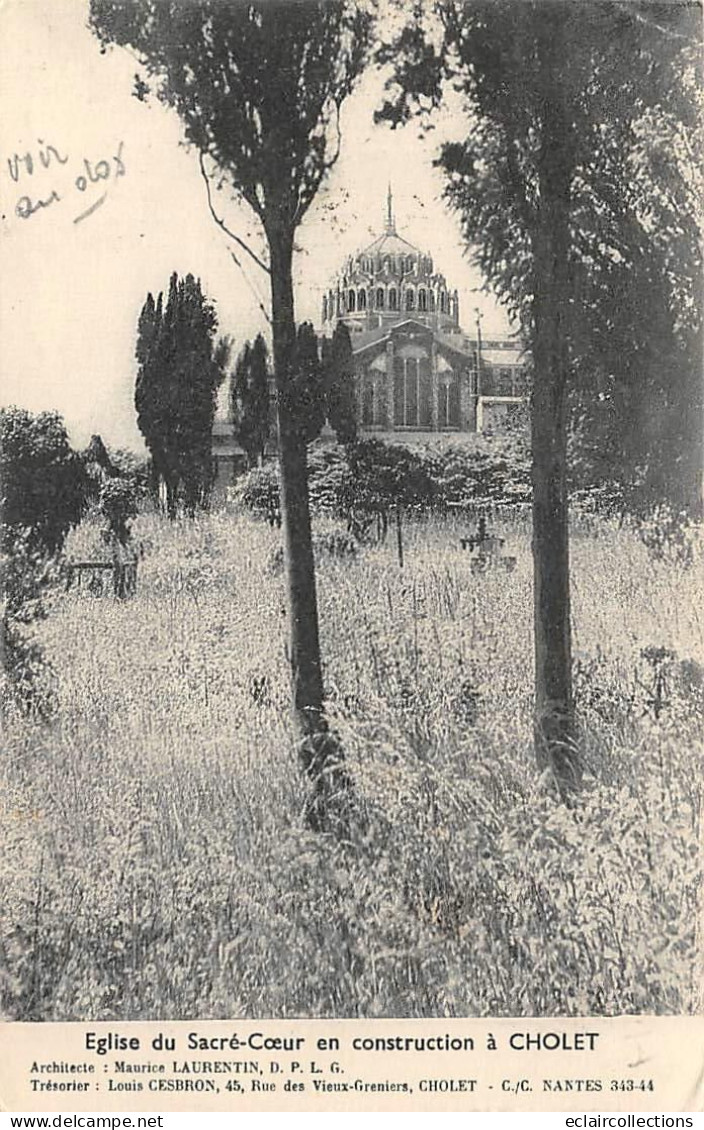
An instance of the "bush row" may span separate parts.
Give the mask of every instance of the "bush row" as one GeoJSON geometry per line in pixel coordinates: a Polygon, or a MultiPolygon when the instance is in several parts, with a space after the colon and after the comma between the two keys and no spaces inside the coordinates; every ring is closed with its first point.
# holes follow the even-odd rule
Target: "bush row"
{"type": "MultiPolygon", "coordinates": [[[[384,512],[398,504],[409,510],[421,511],[468,508],[482,503],[497,506],[524,504],[530,501],[530,470],[528,453],[515,439],[477,436],[471,443],[441,447],[430,446],[414,448],[369,439],[344,447],[337,445],[314,445],[309,452],[309,486],[311,506],[315,513],[346,518],[355,511],[384,512]]],[[[276,465],[272,463],[249,472],[238,481],[236,492],[239,501],[254,514],[278,523],[278,486],[276,465]]]]}

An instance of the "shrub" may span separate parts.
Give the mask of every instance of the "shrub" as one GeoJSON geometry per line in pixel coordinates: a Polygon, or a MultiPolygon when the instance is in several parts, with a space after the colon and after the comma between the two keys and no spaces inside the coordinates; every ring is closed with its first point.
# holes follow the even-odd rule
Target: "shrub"
{"type": "Polygon", "coordinates": [[[315,513],[337,518],[346,517],[346,501],[353,489],[352,476],[346,450],[342,446],[325,444],[313,446],[309,453],[309,492],[311,509],[315,513]]]}
{"type": "Polygon", "coordinates": [[[377,440],[366,440],[345,448],[333,447],[314,449],[310,461],[310,484],[311,504],[315,510],[340,517],[355,511],[384,512],[399,505],[417,512],[450,507],[468,507],[479,502],[488,502],[499,506],[526,503],[530,500],[530,470],[528,453],[519,438],[513,437],[476,437],[472,443],[412,449],[401,444],[390,444],[377,440]]]}
{"type": "Polygon", "coordinates": [[[350,506],[372,510],[385,510],[395,505],[419,510],[431,508],[435,497],[435,488],[430,467],[424,458],[403,445],[383,443],[377,440],[368,440],[357,444],[349,449],[349,459],[351,474],[351,489],[350,506]]]}
{"type": "Polygon", "coordinates": [[[46,659],[42,648],[34,636],[34,624],[47,616],[43,598],[55,575],[53,562],[31,547],[29,530],[18,534],[0,558],[0,588],[3,596],[0,624],[0,656],[4,677],[2,689],[2,704],[5,711],[12,700],[23,714],[46,718],[53,712],[54,702],[51,665],[46,659]]]}
{"type": "MultiPolygon", "coordinates": [[[[530,500],[530,472],[527,452],[515,438],[477,438],[473,444],[415,449],[374,439],[347,445],[317,445],[309,453],[309,488],[311,508],[314,513],[349,521],[352,515],[384,515],[398,506],[416,513],[488,502],[498,506],[525,503],[530,500]]],[[[250,472],[240,482],[237,493],[244,506],[254,514],[271,521],[271,514],[278,511],[278,482],[272,466],[250,472]]]]}
{"type": "Polygon", "coordinates": [[[107,524],[107,533],[116,539],[122,545],[126,544],[130,537],[129,526],[137,515],[137,491],[136,484],[128,479],[112,478],[104,481],[100,494],[99,503],[99,509],[107,524]]]}
{"type": "Polygon", "coordinates": [[[432,505],[435,492],[430,470],[421,456],[402,445],[390,444],[377,440],[367,440],[341,447],[322,446],[312,449],[309,460],[309,484],[311,507],[315,512],[346,519],[355,511],[370,513],[384,512],[399,505],[416,510],[429,509],[432,505]]]}
{"type": "Polygon", "coordinates": [[[266,520],[270,525],[281,526],[281,518],[278,476],[276,465],[272,463],[260,468],[253,468],[239,479],[236,485],[235,496],[240,503],[255,517],[266,520]]]}
{"type": "Polygon", "coordinates": [[[0,481],[2,485],[2,525],[4,548],[9,552],[22,529],[29,530],[28,547],[50,555],[60,548],[69,529],[80,521],[87,495],[87,477],[82,462],[70,446],[64,422],[56,412],[43,412],[35,416],[23,409],[12,407],[0,410],[0,481]]]}
{"type": "Polygon", "coordinates": [[[471,444],[454,445],[441,449],[430,447],[424,450],[424,459],[433,482],[435,502],[441,506],[459,507],[471,506],[481,501],[501,506],[527,503],[531,496],[529,455],[524,445],[515,437],[490,437],[476,436],[471,444]]]}
{"type": "Polygon", "coordinates": [[[641,517],[636,519],[636,528],[640,539],[647,547],[655,559],[676,563],[685,566],[693,565],[695,553],[696,527],[685,512],[675,512],[668,503],[653,506],[641,517]]]}

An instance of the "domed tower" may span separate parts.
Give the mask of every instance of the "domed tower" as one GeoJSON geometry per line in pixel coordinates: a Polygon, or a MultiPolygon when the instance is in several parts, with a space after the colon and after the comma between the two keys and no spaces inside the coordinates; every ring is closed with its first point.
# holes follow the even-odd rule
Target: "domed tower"
{"type": "Polygon", "coordinates": [[[348,259],[325,293],[322,304],[322,334],[330,335],[341,320],[350,330],[353,351],[358,425],[363,432],[425,433],[474,431],[503,409],[521,402],[519,372],[523,363],[514,343],[498,341],[487,343],[484,352],[479,334],[467,335],[460,326],[458,292],[449,289],[445,277],[435,270],[432,256],[413,245],[397,232],[392,197],[389,186],[383,234],[348,259]]]}
{"type": "Polygon", "coordinates": [[[323,332],[330,332],[338,320],[344,320],[352,334],[383,328],[410,319],[441,332],[456,333],[459,326],[459,304],[457,290],[449,291],[444,275],[435,272],[432,256],[423,252],[397,233],[394,216],[392,192],[389,186],[384,232],[368,246],[348,258],[323,298],[322,311],[323,332]]]}

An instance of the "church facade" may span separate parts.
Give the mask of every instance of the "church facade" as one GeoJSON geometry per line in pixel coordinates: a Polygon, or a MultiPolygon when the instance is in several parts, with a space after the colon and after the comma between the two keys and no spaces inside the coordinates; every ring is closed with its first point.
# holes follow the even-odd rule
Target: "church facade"
{"type": "Polygon", "coordinates": [[[396,433],[417,434],[500,430],[525,399],[528,388],[524,352],[515,339],[482,341],[478,323],[476,335],[469,335],[461,328],[458,292],[449,287],[444,276],[435,270],[432,256],[418,249],[397,232],[389,189],[384,233],[367,247],[348,258],[322,299],[322,334],[331,334],[340,319],[350,330],[355,364],[358,426],[362,433],[396,433]]]}
{"type": "MultiPolygon", "coordinates": [[[[428,439],[441,434],[501,431],[527,398],[527,375],[525,352],[515,339],[482,340],[479,323],[473,336],[461,327],[458,293],[435,268],[432,256],[415,247],[397,232],[389,189],[384,232],[367,247],[347,259],[322,298],[321,335],[330,336],[341,319],[351,334],[355,368],[358,430],[361,435],[372,434],[410,441],[428,439]]],[[[245,465],[244,454],[236,440],[225,397],[212,429],[216,492],[223,492],[245,465]]]]}

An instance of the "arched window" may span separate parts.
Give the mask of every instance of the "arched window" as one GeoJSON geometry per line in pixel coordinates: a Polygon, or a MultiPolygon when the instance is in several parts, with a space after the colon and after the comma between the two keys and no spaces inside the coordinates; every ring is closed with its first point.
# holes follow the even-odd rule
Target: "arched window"
{"type": "Polygon", "coordinates": [[[328,300],[327,295],[323,295],[323,311],[322,313],[323,321],[327,321],[328,317],[328,300]]]}
{"type": "Polygon", "coordinates": [[[413,257],[409,255],[406,259],[406,268],[409,272],[413,270],[414,262],[413,257]]]}
{"type": "Polygon", "coordinates": [[[425,289],[420,289],[418,293],[418,307],[419,311],[423,312],[427,312],[427,295],[425,289]]]}
{"type": "Polygon", "coordinates": [[[366,310],[366,291],[363,289],[358,290],[357,305],[358,310],[366,310]]]}
{"type": "Polygon", "coordinates": [[[382,287],[378,287],[376,291],[376,308],[380,310],[384,310],[384,291],[382,287]]]}
{"type": "Polygon", "coordinates": [[[415,297],[413,291],[409,289],[406,292],[406,311],[412,311],[414,308],[414,301],[415,297]]]}
{"type": "Polygon", "coordinates": [[[435,295],[433,291],[429,291],[429,308],[430,312],[435,312],[435,295]]]}
{"type": "Polygon", "coordinates": [[[387,256],[384,260],[384,270],[388,272],[392,271],[391,270],[391,261],[389,257],[387,256]]]}
{"type": "Polygon", "coordinates": [[[432,419],[432,386],[429,360],[422,349],[417,346],[411,345],[402,348],[394,360],[394,419],[396,424],[405,427],[429,427],[432,419]]]}
{"type": "Polygon", "coordinates": [[[445,291],[441,291],[440,296],[440,310],[442,313],[446,313],[446,295],[445,291]]]}
{"type": "Polygon", "coordinates": [[[348,295],[348,312],[354,312],[356,303],[355,300],[356,298],[354,290],[350,289],[348,295]]]}
{"type": "Polygon", "coordinates": [[[395,311],[397,310],[397,292],[395,288],[391,288],[389,291],[389,309],[395,311]]]}

